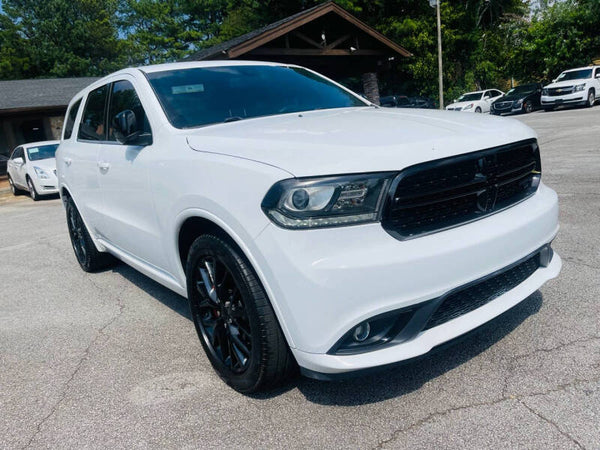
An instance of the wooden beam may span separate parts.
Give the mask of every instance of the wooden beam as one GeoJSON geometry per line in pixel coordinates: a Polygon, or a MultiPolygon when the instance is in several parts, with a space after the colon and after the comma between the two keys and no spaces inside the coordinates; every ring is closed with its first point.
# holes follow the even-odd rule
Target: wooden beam
{"type": "Polygon", "coordinates": [[[327,49],[333,49],[337,47],[337,46],[345,41],[350,38],[351,34],[347,34],[337,39],[325,47],[327,49]]]}
{"type": "Polygon", "coordinates": [[[298,31],[294,31],[293,34],[300,39],[316,48],[320,49],[324,47],[304,34],[298,31]]]}
{"type": "Polygon", "coordinates": [[[287,56],[385,56],[389,54],[381,50],[362,49],[362,50],[351,51],[348,49],[306,49],[284,48],[269,48],[261,47],[248,52],[249,55],[265,55],[274,56],[278,55],[287,56]]]}

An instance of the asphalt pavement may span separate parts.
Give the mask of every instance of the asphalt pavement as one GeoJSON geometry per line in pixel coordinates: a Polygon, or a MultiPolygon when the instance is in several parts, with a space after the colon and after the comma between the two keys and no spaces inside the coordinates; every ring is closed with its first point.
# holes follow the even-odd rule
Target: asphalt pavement
{"type": "Polygon", "coordinates": [[[455,346],[393,370],[341,383],[318,382],[299,377],[274,392],[252,397],[241,395],[224,385],[213,372],[194,331],[186,300],[123,264],[98,274],[86,274],[78,267],[69,242],[63,208],[57,198],[34,203],[26,196],[14,198],[2,193],[0,203],[0,448],[414,448],[589,448],[600,447],[600,105],[590,109],[542,112],[516,117],[536,129],[542,151],[543,181],[559,192],[561,229],[554,245],[564,260],[562,274],[535,294],[455,346]]]}

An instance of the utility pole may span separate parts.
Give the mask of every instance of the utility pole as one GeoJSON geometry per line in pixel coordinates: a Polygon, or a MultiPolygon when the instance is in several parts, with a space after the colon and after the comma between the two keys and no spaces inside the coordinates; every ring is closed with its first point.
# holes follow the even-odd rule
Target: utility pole
{"type": "Polygon", "coordinates": [[[438,61],[439,83],[439,106],[440,110],[444,109],[443,84],[443,79],[442,56],[442,46],[441,27],[441,23],[440,6],[441,0],[436,0],[437,25],[438,51],[438,61]]]}

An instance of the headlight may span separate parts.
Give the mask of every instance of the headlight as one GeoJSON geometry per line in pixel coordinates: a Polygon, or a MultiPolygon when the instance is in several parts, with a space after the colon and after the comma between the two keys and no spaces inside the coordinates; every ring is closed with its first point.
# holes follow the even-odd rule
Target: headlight
{"type": "Polygon", "coordinates": [[[471,104],[470,104],[464,107],[463,110],[471,109],[474,105],[473,103],[471,104]]]}
{"type": "Polygon", "coordinates": [[[267,193],[261,205],[264,212],[274,223],[285,228],[300,229],[341,226],[380,221],[381,209],[389,184],[395,173],[382,173],[342,176],[295,179],[284,180],[275,184],[267,193]]]}
{"type": "Polygon", "coordinates": [[[574,92],[583,91],[585,88],[585,83],[577,85],[574,86],[574,92]]]}
{"type": "Polygon", "coordinates": [[[519,99],[519,100],[514,101],[513,106],[518,107],[522,106],[523,102],[523,99],[519,99]]]}
{"type": "Polygon", "coordinates": [[[542,95],[543,95],[547,96],[549,93],[547,88],[543,88],[542,91],[542,95]]]}
{"type": "Polygon", "coordinates": [[[48,173],[43,170],[42,168],[35,166],[34,165],[34,169],[38,178],[43,179],[49,179],[49,177],[48,173]]]}

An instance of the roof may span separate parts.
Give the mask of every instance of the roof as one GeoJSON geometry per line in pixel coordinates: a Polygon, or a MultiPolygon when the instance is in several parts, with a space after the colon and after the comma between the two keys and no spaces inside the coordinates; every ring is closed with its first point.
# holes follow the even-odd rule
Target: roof
{"type": "Polygon", "coordinates": [[[59,108],[66,107],[69,103],[72,97],[81,90],[99,78],[84,77],[82,78],[35,79],[22,80],[0,81],[0,111],[11,110],[21,110],[42,109],[59,108]]]}
{"type": "Polygon", "coordinates": [[[413,56],[408,50],[395,43],[336,4],[332,1],[328,1],[258,29],[243,35],[198,51],[185,59],[198,60],[212,59],[218,57],[234,58],[251,50],[263,44],[265,40],[275,39],[303,25],[324,15],[332,12],[342,17],[387,46],[395,52],[405,56],[413,56]]]}
{"type": "Polygon", "coordinates": [[[213,60],[209,61],[192,61],[169,63],[151,65],[138,67],[136,68],[146,73],[151,73],[171,70],[210,67],[244,66],[251,66],[255,65],[266,66],[295,66],[288,64],[283,64],[275,62],[252,61],[246,60],[241,61],[237,60],[213,60]]]}

